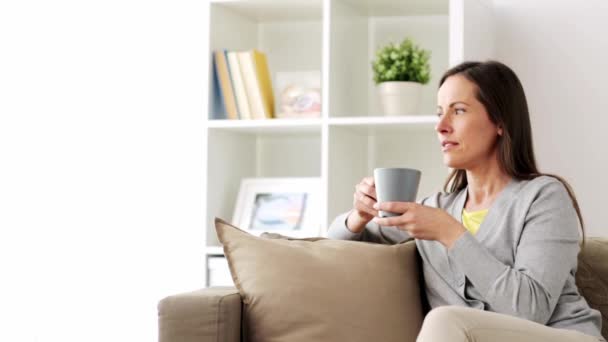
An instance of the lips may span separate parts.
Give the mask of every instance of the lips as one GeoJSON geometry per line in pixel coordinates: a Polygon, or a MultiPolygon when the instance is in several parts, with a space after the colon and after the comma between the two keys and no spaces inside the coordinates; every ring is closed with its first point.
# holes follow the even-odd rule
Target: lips
{"type": "Polygon", "coordinates": [[[450,149],[458,145],[458,143],[453,141],[450,141],[446,140],[441,143],[442,147],[442,150],[445,151],[450,149]]]}

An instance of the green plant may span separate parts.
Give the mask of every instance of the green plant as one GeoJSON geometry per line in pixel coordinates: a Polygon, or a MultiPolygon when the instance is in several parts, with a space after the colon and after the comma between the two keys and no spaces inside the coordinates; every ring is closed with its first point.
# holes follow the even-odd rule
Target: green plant
{"type": "Polygon", "coordinates": [[[374,80],[376,84],[389,81],[411,81],[426,84],[430,78],[430,67],[429,65],[430,51],[422,49],[414,44],[409,38],[405,38],[399,45],[391,43],[376,50],[376,58],[372,63],[372,68],[374,72],[374,80]]]}

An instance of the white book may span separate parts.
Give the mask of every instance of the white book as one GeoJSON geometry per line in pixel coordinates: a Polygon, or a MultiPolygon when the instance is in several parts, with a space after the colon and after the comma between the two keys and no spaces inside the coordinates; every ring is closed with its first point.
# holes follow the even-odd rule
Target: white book
{"type": "Polygon", "coordinates": [[[260,96],[257,75],[251,51],[245,51],[243,52],[237,52],[239,62],[241,69],[243,79],[248,96],[251,119],[266,119],[264,107],[261,96],[260,96]]]}
{"type": "Polygon", "coordinates": [[[249,105],[248,97],[242,75],[240,64],[238,60],[237,53],[233,51],[227,53],[229,67],[235,94],[237,104],[240,115],[240,119],[252,119],[251,115],[249,105]]]}

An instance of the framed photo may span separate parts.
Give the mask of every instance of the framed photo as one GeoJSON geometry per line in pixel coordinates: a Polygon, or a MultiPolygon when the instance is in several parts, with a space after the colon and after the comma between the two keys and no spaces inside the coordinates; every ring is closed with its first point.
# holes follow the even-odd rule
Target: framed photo
{"type": "Polygon", "coordinates": [[[254,235],[258,236],[265,232],[271,232],[298,238],[319,236],[321,227],[319,214],[320,178],[244,178],[241,182],[232,222],[236,226],[254,235]]]}
{"type": "Polygon", "coordinates": [[[279,118],[318,118],[321,114],[321,71],[313,70],[311,71],[303,71],[277,72],[275,77],[276,91],[278,95],[276,102],[276,116],[279,118]]]}

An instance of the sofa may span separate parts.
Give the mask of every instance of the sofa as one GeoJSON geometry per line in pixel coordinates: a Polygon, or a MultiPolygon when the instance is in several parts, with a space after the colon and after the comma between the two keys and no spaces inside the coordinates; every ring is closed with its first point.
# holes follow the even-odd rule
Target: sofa
{"type": "MultiPolygon", "coordinates": [[[[161,300],[158,305],[158,324],[159,342],[232,342],[247,341],[247,328],[242,316],[244,305],[237,289],[232,287],[211,287],[185,293],[169,296],[161,300]]],[[[602,335],[608,340],[608,239],[596,238],[588,238],[584,247],[579,255],[578,270],[576,276],[576,281],[580,291],[592,308],[600,311],[602,315],[602,335]]]]}

